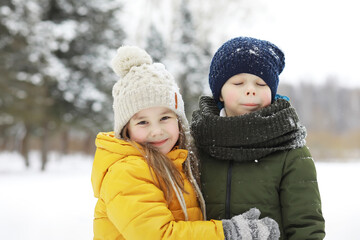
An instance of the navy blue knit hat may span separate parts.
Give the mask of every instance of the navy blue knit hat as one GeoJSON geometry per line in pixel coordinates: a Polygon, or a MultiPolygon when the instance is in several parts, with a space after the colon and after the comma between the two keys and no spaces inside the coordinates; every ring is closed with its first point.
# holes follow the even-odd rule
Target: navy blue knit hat
{"type": "Polygon", "coordinates": [[[277,90],[279,79],[279,74],[283,71],[285,64],[285,58],[283,52],[275,45],[267,41],[257,39],[248,37],[237,37],[226,42],[218,49],[213,58],[210,66],[209,79],[209,83],[214,99],[218,105],[223,106],[219,99],[221,92],[221,90],[226,81],[233,76],[242,73],[248,73],[253,74],[263,79],[267,84],[271,90],[272,97],[272,101],[274,101],[277,90]]]}

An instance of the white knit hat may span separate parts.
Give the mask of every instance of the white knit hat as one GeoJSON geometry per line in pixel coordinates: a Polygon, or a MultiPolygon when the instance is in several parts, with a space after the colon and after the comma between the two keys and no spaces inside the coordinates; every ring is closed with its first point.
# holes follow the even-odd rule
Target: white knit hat
{"type": "Polygon", "coordinates": [[[153,63],[152,59],[146,51],[134,46],[122,46],[117,50],[117,54],[113,59],[111,63],[114,71],[120,78],[115,84],[112,92],[114,100],[113,104],[114,116],[114,130],[116,138],[120,138],[121,131],[131,118],[135,114],[141,110],[153,107],[167,107],[176,113],[179,117],[185,131],[188,131],[188,124],[184,110],[184,103],[178,87],[173,76],[166,70],[163,64],[159,63],[153,63]]]}

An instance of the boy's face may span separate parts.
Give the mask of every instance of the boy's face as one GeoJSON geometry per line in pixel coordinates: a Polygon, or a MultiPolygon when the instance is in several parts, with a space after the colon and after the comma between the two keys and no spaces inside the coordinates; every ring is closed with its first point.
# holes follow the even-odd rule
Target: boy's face
{"type": "Polygon", "coordinates": [[[221,94],[220,99],[224,104],[225,109],[227,116],[237,116],[256,111],[271,104],[271,91],[267,84],[259,77],[255,75],[246,73],[241,73],[229,78],[223,86],[221,90],[221,94]]]}

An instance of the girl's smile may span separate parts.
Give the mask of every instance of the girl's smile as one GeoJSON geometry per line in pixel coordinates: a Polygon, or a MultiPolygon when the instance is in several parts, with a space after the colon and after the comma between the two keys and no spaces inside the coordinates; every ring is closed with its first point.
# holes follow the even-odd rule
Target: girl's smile
{"type": "Polygon", "coordinates": [[[167,137],[166,139],[158,141],[153,141],[148,143],[156,147],[158,147],[164,144],[168,139],[167,137]]]}

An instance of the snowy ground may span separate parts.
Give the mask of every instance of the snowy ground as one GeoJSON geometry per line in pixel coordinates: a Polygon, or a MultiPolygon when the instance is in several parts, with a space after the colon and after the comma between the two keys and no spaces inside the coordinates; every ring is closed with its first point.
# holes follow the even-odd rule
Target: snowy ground
{"type": "MultiPolygon", "coordinates": [[[[74,155],[61,157],[53,155],[46,172],[39,172],[40,165],[37,153],[31,153],[31,168],[26,170],[19,155],[11,153],[0,153],[0,239],[13,240],[73,240],[92,239],[92,221],[93,211],[96,201],[92,194],[90,178],[92,158],[80,155],[74,155]]],[[[360,170],[360,160],[346,163],[317,163],[318,178],[323,204],[323,211],[326,222],[327,240],[337,240],[342,239],[353,240],[360,239],[357,233],[358,223],[356,219],[360,214],[360,192],[358,187],[360,170]]]]}

